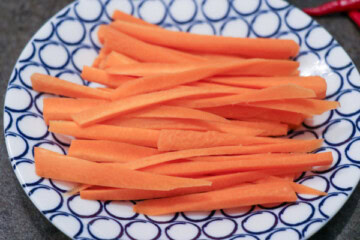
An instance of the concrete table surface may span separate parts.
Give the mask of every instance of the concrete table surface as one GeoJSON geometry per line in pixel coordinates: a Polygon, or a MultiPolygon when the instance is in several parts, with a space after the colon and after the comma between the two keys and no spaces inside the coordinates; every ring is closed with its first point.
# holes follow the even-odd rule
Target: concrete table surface
{"type": "MultiPolygon", "coordinates": [[[[3,107],[4,96],[9,78],[14,64],[24,46],[45,21],[69,3],[72,0],[0,0],[0,93],[3,107]]],[[[0,163],[0,240],[10,239],[63,240],[68,238],[43,217],[41,213],[35,208],[22,189],[13,171],[9,162],[3,136],[1,136],[0,141],[1,160],[0,163]]],[[[358,186],[347,202],[336,216],[323,228],[310,239],[312,240],[353,240],[360,239],[360,186],[358,186]]],[[[345,49],[354,61],[358,68],[360,67],[360,29],[353,24],[345,14],[336,14],[331,16],[316,19],[320,24],[326,28],[345,49]]],[[[301,8],[311,6],[325,2],[327,0],[289,0],[290,3],[301,8]]],[[[3,121],[1,120],[1,130],[3,128],[3,121]]],[[[1,110],[1,118],[3,114],[1,110]]]]}

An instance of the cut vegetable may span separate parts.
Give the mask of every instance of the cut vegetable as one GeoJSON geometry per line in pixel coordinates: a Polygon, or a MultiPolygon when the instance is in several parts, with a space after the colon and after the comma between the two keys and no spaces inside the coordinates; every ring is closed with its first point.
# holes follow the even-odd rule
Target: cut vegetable
{"type": "Polygon", "coordinates": [[[138,63],[137,61],[133,59],[128,57],[123,54],[118,53],[114,51],[112,51],[106,58],[104,62],[104,68],[115,67],[121,66],[134,64],[138,63]]]}
{"type": "Polygon", "coordinates": [[[148,215],[161,215],[171,213],[187,211],[207,211],[217,209],[225,209],[229,208],[249,206],[257,204],[288,202],[292,202],[297,200],[296,194],[288,183],[280,182],[274,183],[249,184],[232,187],[226,189],[202,193],[198,193],[187,195],[160,199],[148,200],[137,203],[133,208],[135,212],[148,215]]]}
{"type": "Polygon", "coordinates": [[[241,145],[245,146],[252,145],[268,144],[281,143],[285,143],[298,140],[274,138],[255,137],[249,136],[241,136],[233,134],[220,133],[215,131],[201,132],[196,131],[176,130],[161,130],[158,142],[158,149],[161,151],[174,151],[190,149],[215,147],[222,146],[232,146],[241,145]]]}
{"type": "Polygon", "coordinates": [[[198,56],[193,55],[175,50],[158,46],[153,45],[146,43],[122,33],[108,26],[102,25],[99,28],[98,33],[99,41],[107,43],[108,47],[114,51],[121,53],[135,60],[142,62],[152,62],[175,63],[183,63],[204,61],[204,59],[198,56]]]}
{"type": "Polygon", "coordinates": [[[118,87],[127,81],[135,79],[134,77],[125,76],[111,75],[106,72],[106,71],[92,67],[84,66],[81,74],[82,78],[88,81],[93,82],[99,83],[105,85],[109,87],[114,88],[118,87]]]}
{"type": "Polygon", "coordinates": [[[273,100],[286,99],[285,101],[290,99],[305,98],[312,98],[316,96],[313,90],[308,89],[292,84],[286,84],[288,85],[283,85],[262,89],[252,93],[232,95],[228,96],[224,96],[211,98],[207,98],[191,100],[181,100],[175,101],[171,104],[193,108],[207,108],[238,104],[243,103],[249,103],[267,101],[273,100]]]}
{"type": "Polygon", "coordinates": [[[68,151],[69,156],[96,162],[126,162],[153,155],[160,153],[155,149],[126,143],[112,141],[100,140],[73,140],[68,151]]]}
{"type": "Polygon", "coordinates": [[[217,161],[207,162],[199,161],[176,163],[172,163],[155,166],[144,169],[146,171],[158,174],[172,176],[190,177],[212,174],[221,174],[246,171],[273,169],[281,169],[302,168],[318,166],[326,166],[331,164],[333,160],[331,152],[327,152],[323,153],[313,154],[288,155],[273,157],[269,157],[262,159],[243,159],[240,161],[217,161]]]}
{"type": "Polygon", "coordinates": [[[45,149],[35,148],[35,166],[36,174],[41,177],[92,185],[122,188],[142,189],[155,190],[171,190],[179,188],[201,186],[210,186],[211,182],[200,179],[181,178],[164,176],[143,172],[130,170],[122,167],[120,164],[101,164],[62,155],[45,149]]]}
{"type": "Polygon", "coordinates": [[[115,10],[112,16],[112,19],[115,20],[119,20],[128,22],[138,24],[147,26],[152,27],[157,27],[157,25],[152,24],[141,19],[128,14],[118,10],[115,10]]]}
{"type": "Polygon", "coordinates": [[[175,152],[169,152],[148,157],[134,161],[124,164],[124,167],[127,167],[131,169],[139,169],[179,159],[184,159],[194,157],[202,156],[227,155],[246,154],[269,153],[287,153],[291,152],[296,153],[301,153],[310,152],[320,147],[323,140],[317,139],[315,140],[309,140],[305,142],[300,142],[271,144],[256,146],[230,146],[209,148],[197,149],[184,150],[175,152]]]}
{"type": "Polygon", "coordinates": [[[81,98],[88,98],[99,99],[110,100],[110,93],[105,92],[100,90],[77,84],[54,77],[47,75],[38,73],[34,73],[31,77],[32,87],[35,91],[43,92],[60,95],[68,97],[81,98]]]}
{"type": "Polygon", "coordinates": [[[104,140],[117,141],[139,145],[141,146],[156,147],[159,135],[159,130],[144,129],[134,128],[129,128],[107,125],[103,125],[99,124],[95,125],[85,128],[79,127],[76,123],[69,121],[50,121],[49,126],[49,131],[55,133],[73,136],[77,138],[85,139],[104,140]]]}
{"type": "Polygon", "coordinates": [[[110,24],[112,26],[120,31],[143,41],[154,44],[177,49],[188,51],[209,53],[233,55],[245,57],[281,59],[288,59],[297,55],[299,51],[299,46],[295,41],[291,40],[268,39],[260,38],[239,38],[208,35],[200,35],[191,33],[170,31],[165,29],[149,27],[122,21],[116,21],[110,24]]]}
{"type": "Polygon", "coordinates": [[[75,114],[71,115],[75,122],[82,126],[88,126],[92,124],[100,122],[134,111],[153,105],[181,98],[200,96],[208,96],[217,95],[221,94],[221,91],[194,88],[192,87],[178,87],[172,89],[139,95],[115,101],[108,104],[97,107],[75,114]]]}
{"type": "Polygon", "coordinates": [[[312,89],[316,94],[319,99],[325,98],[327,86],[324,78],[316,76],[304,77],[292,77],[286,76],[288,77],[213,77],[208,80],[212,82],[234,86],[249,88],[261,89],[285,84],[295,84],[305,88],[312,89]]]}
{"type": "Polygon", "coordinates": [[[255,171],[251,172],[247,172],[207,177],[202,178],[202,179],[213,183],[211,186],[196,187],[189,188],[177,189],[169,191],[157,191],[145,190],[125,189],[103,188],[86,189],[80,193],[81,198],[85,199],[94,200],[136,200],[156,198],[169,197],[182,195],[195,193],[212,191],[221,189],[241,184],[241,183],[250,182],[260,179],[264,178],[264,176],[267,176],[265,172],[261,171],[255,171]]]}

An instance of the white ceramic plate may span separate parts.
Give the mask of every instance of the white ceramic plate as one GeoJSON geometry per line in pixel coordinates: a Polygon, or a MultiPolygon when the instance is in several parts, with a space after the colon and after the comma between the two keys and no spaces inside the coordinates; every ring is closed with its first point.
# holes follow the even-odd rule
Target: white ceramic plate
{"type": "Polygon", "coordinates": [[[71,4],[58,13],[41,28],[28,43],[16,64],[8,86],[5,102],[4,123],[6,143],[11,163],[18,178],[25,191],[36,206],[53,224],[70,237],[76,239],[277,239],[306,239],[323,226],[340,209],[354,189],[360,177],[360,140],[359,136],[360,124],[360,80],[359,73],[346,53],[336,42],[329,33],[309,17],[298,9],[281,0],[254,0],[250,1],[238,0],[107,0],[80,0],[71,4]],[[193,213],[180,213],[158,217],[151,217],[135,214],[131,210],[133,202],[106,202],[81,200],[78,195],[68,197],[63,193],[73,186],[68,183],[39,178],[35,173],[33,158],[33,147],[39,146],[63,153],[67,151],[69,141],[68,137],[50,134],[42,118],[42,98],[51,96],[34,92],[31,87],[30,76],[33,72],[47,73],[80,84],[95,86],[81,79],[79,75],[82,66],[91,64],[99,49],[100,45],[96,35],[97,25],[109,22],[114,9],[118,9],[169,29],[209,34],[244,37],[265,37],[293,39],[301,45],[301,51],[297,59],[301,64],[300,69],[302,75],[322,75],[328,82],[327,98],[340,101],[341,108],[306,121],[303,127],[291,133],[289,137],[302,139],[325,138],[324,146],[317,151],[332,151],[335,161],[331,168],[307,173],[297,180],[301,184],[310,185],[320,190],[328,192],[327,197],[315,197],[301,194],[297,203],[275,206],[260,206],[238,209],[193,213]]]}

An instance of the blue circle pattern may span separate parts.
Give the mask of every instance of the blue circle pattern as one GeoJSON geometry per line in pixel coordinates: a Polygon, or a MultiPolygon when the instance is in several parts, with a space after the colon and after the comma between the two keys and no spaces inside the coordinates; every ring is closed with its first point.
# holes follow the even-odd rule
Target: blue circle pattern
{"type": "MultiPolygon", "coordinates": [[[[300,183],[306,179],[318,177],[326,181],[329,195],[325,197],[305,198],[294,204],[283,204],[270,208],[259,206],[254,206],[242,213],[236,214],[228,214],[226,210],[212,211],[201,217],[194,217],[186,213],[176,214],[164,221],[137,214],[127,218],[119,218],[107,206],[110,202],[99,202],[99,209],[91,216],[78,215],[71,207],[70,201],[77,196],[68,196],[64,195],[65,190],[58,186],[54,181],[40,178],[31,182],[22,182],[22,186],[30,197],[39,190],[55,191],[59,197],[59,204],[53,208],[42,212],[51,222],[60,216],[74,219],[79,225],[74,234],[68,236],[74,239],[102,239],[91,227],[97,220],[106,220],[113,221],[119,225],[120,232],[116,235],[116,239],[135,239],[128,230],[135,223],[150,224],[158,229],[156,239],[174,239],[170,234],[172,227],[185,225],[196,229],[194,239],[276,239],[276,234],[290,232],[300,239],[309,237],[309,228],[314,224],[324,224],[332,217],[326,213],[327,201],[334,197],[348,197],[355,186],[338,186],[335,180],[339,173],[344,170],[360,168],[360,159],[359,155],[353,156],[354,148],[359,141],[360,124],[359,109],[351,113],[342,113],[341,109],[332,112],[326,120],[321,125],[313,127],[304,125],[295,135],[305,131],[325,138],[325,145],[317,151],[332,150],[338,154],[334,164],[330,169],[305,173],[296,180],[300,183]],[[287,223],[281,218],[286,209],[300,203],[311,206],[312,212],[304,221],[287,223]],[[327,138],[327,131],[331,131],[331,125],[341,123],[350,123],[352,130],[348,133],[349,137],[340,142],[335,142],[327,138]],[[270,214],[274,220],[270,228],[259,232],[249,229],[247,221],[261,214],[270,214]],[[210,227],[214,221],[220,221],[231,222],[234,226],[230,233],[220,237],[211,235],[210,227]],[[345,150],[338,151],[338,147],[345,150]]],[[[10,91],[19,91],[28,102],[20,108],[15,108],[5,102],[6,125],[4,124],[5,136],[8,146],[13,141],[20,145],[19,151],[10,153],[10,159],[15,172],[24,164],[33,165],[33,148],[45,144],[56,146],[64,153],[69,145],[63,143],[52,134],[47,133],[42,136],[33,136],[22,131],[18,124],[27,116],[40,117],[41,111],[37,101],[42,99],[44,94],[40,94],[32,90],[29,80],[24,73],[30,68],[35,68],[54,76],[60,76],[64,73],[78,74],[80,70],[73,58],[78,50],[84,48],[96,51],[100,48],[93,38],[97,25],[111,21],[111,14],[106,8],[114,0],[90,0],[99,7],[97,14],[90,18],[81,14],[78,0],[67,7],[45,25],[47,31],[39,36],[35,36],[28,46],[27,53],[16,64],[8,86],[7,98],[11,96],[10,91]],[[84,31],[76,42],[72,42],[64,39],[59,29],[65,21],[79,21],[84,31]],[[42,53],[48,45],[58,46],[66,51],[66,58],[60,66],[53,66],[42,57],[42,53]]],[[[327,58],[331,51],[338,46],[335,39],[313,48],[309,43],[308,38],[313,30],[319,28],[318,24],[312,20],[306,21],[300,26],[293,26],[290,20],[291,16],[297,9],[285,3],[276,4],[276,0],[263,0],[253,1],[251,9],[247,11],[239,8],[237,4],[245,3],[237,0],[228,0],[223,16],[212,16],[210,12],[206,12],[206,6],[212,0],[191,0],[193,7],[189,19],[178,19],[171,11],[172,6],[181,0],[164,1],[160,0],[139,0],[133,1],[127,0],[131,7],[130,12],[146,20],[148,12],[141,10],[147,4],[160,3],[163,7],[163,11],[157,12],[157,23],[165,27],[174,28],[179,30],[190,31],[196,27],[207,27],[215,34],[221,35],[224,28],[229,21],[240,19],[248,26],[247,37],[253,37],[258,36],[282,38],[288,36],[296,37],[301,47],[301,52],[297,59],[308,54],[312,54],[327,64],[330,69],[340,76],[341,86],[328,99],[335,100],[352,91],[359,91],[359,80],[354,79],[356,69],[352,62],[339,66],[330,66],[327,58]],[[253,25],[261,15],[267,13],[275,15],[279,22],[273,33],[265,36],[255,30],[253,25]]],[[[88,83],[83,81],[84,86],[88,83]]]]}

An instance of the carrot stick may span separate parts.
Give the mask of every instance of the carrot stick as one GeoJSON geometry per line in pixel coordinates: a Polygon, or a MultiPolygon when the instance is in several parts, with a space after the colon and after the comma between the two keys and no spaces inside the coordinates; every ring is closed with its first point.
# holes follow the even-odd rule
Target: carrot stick
{"type": "Polygon", "coordinates": [[[232,95],[228,96],[223,96],[211,98],[207,98],[191,100],[181,100],[175,101],[171,104],[193,108],[206,108],[215,107],[245,103],[249,103],[267,101],[273,100],[286,99],[285,102],[290,99],[303,98],[312,98],[316,96],[313,90],[308,89],[293,84],[283,85],[262,89],[252,93],[232,95]]]}
{"type": "Polygon", "coordinates": [[[315,154],[285,155],[286,156],[269,157],[262,159],[243,159],[240,161],[221,161],[205,162],[199,161],[176,163],[171,163],[154,166],[144,169],[144,171],[150,172],[163,175],[174,176],[189,177],[200,176],[210,174],[220,174],[244,171],[248,171],[272,169],[305,168],[305,167],[322,166],[330,165],[332,162],[332,156],[331,152],[326,152],[324,153],[315,154]]]}
{"type": "Polygon", "coordinates": [[[256,180],[257,183],[274,182],[289,182],[294,191],[299,194],[305,194],[321,196],[326,196],[327,194],[326,192],[320,191],[316,189],[309,187],[305,185],[299,184],[292,181],[287,180],[279,177],[273,176],[269,176],[262,179],[256,180]]]}
{"type": "Polygon", "coordinates": [[[291,40],[268,39],[258,38],[241,38],[207,35],[201,35],[190,33],[170,31],[165,29],[149,27],[122,21],[116,21],[111,23],[111,26],[124,33],[146,42],[158,45],[177,49],[197,52],[234,55],[245,57],[280,59],[288,59],[297,55],[299,51],[299,45],[291,40]]]}
{"type": "Polygon", "coordinates": [[[139,95],[115,101],[108,104],[97,107],[75,114],[71,115],[75,122],[82,126],[88,126],[92,124],[100,122],[134,111],[139,110],[146,107],[162,103],[176,99],[189,97],[200,96],[204,96],[219,95],[222,91],[195,88],[189,87],[177,87],[177,88],[139,95]]]}
{"type": "Polygon", "coordinates": [[[157,146],[159,131],[155,130],[147,129],[129,128],[107,125],[103,125],[99,124],[95,125],[85,128],[79,127],[76,123],[68,121],[50,121],[49,126],[49,131],[55,133],[73,136],[77,138],[99,140],[103,140],[118,141],[138,145],[142,146],[155,147],[157,146]]]}
{"type": "Polygon", "coordinates": [[[227,188],[220,190],[203,193],[198,193],[181,196],[178,196],[167,198],[148,200],[137,203],[133,208],[135,212],[148,215],[159,215],[178,212],[189,211],[205,211],[217,209],[224,209],[238,207],[250,206],[256,204],[276,203],[283,202],[292,202],[297,200],[296,194],[288,183],[280,182],[275,183],[249,184],[227,188]]]}
{"type": "Polygon", "coordinates": [[[230,133],[243,136],[268,136],[270,135],[275,136],[282,135],[286,135],[287,131],[287,125],[275,123],[264,124],[260,123],[259,124],[251,122],[240,122],[236,124],[230,122],[213,122],[190,119],[168,119],[164,118],[160,119],[152,118],[143,119],[139,118],[117,118],[102,123],[104,124],[125,127],[139,128],[152,129],[173,129],[186,130],[207,131],[209,130],[230,133]]]}
{"type": "Polygon", "coordinates": [[[106,63],[106,69],[107,73],[115,75],[121,75],[136,76],[141,77],[155,75],[172,73],[186,71],[199,67],[200,63],[184,64],[186,63],[179,64],[181,63],[155,63],[151,62],[145,63],[135,63],[125,64],[118,61],[114,61],[106,63]]]}
{"type": "Polygon", "coordinates": [[[190,86],[203,88],[210,89],[221,89],[225,91],[223,92],[226,92],[234,94],[247,94],[256,92],[259,90],[255,89],[243,88],[239,87],[227,86],[225,85],[208,82],[200,81],[198,81],[185,85],[190,86]]]}
{"type": "Polygon", "coordinates": [[[178,188],[201,186],[207,186],[211,185],[211,182],[199,179],[177,178],[152,174],[123,168],[120,164],[101,164],[62,155],[45,149],[35,148],[35,166],[36,174],[41,177],[92,185],[122,188],[144,189],[155,190],[172,190],[178,188]]]}
{"type": "Polygon", "coordinates": [[[264,171],[254,171],[250,172],[245,172],[230,174],[216,176],[206,177],[202,178],[202,179],[213,183],[211,186],[207,186],[177,189],[168,191],[137,190],[133,189],[123,189],[105,188],[101,188],[87,189],[80,192],[81,198],[91,200],[136,200],[156,198],[169,197],[182,195],[195,193],[212,191],[226,188],[241,184],[241,183],[250,182],[263,178],[267,176],[264,171]]]}
{"type": "Polygon", "coordinates": [[[157,106],[150,108],[144,109],[127,115],[127,117],[148,118],[164,118],[187,119],[195,119],[209,121],[223,122],[227,122],[228,120],[218,115],[203,111],[195,109],[180,107],[175,106],[161,105],[162,106],[157,106]]]}
{"type": "Polygon", "coordinates": [[[130,58],[123,54],[112,51],[106,58],[104,62],[104,68],[115,67],[121,66],[134,64],[138,63],[137,61],[131,58],[130,58]]]}
{"type": "Polygon", "coordinates": [[[228,73],[239,75],[258,75],[265,76],[280,75],[284,74],[287,75],[295,70],[298,66],[296,62],[280,60],[250,59],[252,60],[244,60],[236,62],[232,61],[228,63],[213,63],[201,64],[196,67],[184,68],[180,65],[178,71],[173,71],[174,67],[169,67],[172,65],[168,65],[162,70],[161,64],[151,63],[145,64],[145,69],[142,67],[144,64],[125,65],[122,69],[107,69],[107,72],[113,74],[145,76],[136,80],[128,82],[118,87],[112,98],[117,99],[124,97],[168,88],[193,82],[219,74],[228,73]],[[148,75],[143,75],[146,70],[148,75]],[[153,69],[156,65],[158,69],[153,69]],[[143,74],[139,74],[142,70],[143,74]]]}
{"type": "Polygon", "coordinates": [[[174,152],[169,152],[151,156],[134,161],[124,164],[124,167],[127,167],[131,169],[138,169],[163,163],[179,159],[185,159],[193,157],[205,156],[220,155],[250,154],[263,153],[284,153],[288,152],[299,153],[310,152],[320,147],[322,143],[322,139],[318,139],[314,140],[310,140],[305,142],[301,142],[269,144],[257,146],[229,146],[208,148],[196,149],[185,150],[174,152]]]}
{"type": "Polygon", "coordinates": [[[158,141],[157,146],[160,151],[174,151],[190,149],[203,148],[215,147],[224,146],[232,146],[241,145],[245,146],[254,145],[266,144],[281,143],[285,143],[295,141],[290,139],[270,138],[261,137],[243,136],[232,134],[221,133],[213,131],[203,132],[194,131],[178,130],[161,130],[158,141]]]}
{"type": "Polygon", "coordinates": [[[142,62],[152,62],[175,63],[183,63],[204,61],[204,59],[198,56],[159,46],[152,45],[139,40],[122,33],[108,26],[103,25],[99,27],[98,36],[100,41],[108,43],[108,47],[114,51],[121,53],[135,60],[142,62]]]}
{"type": "Polygon", "coordinates": [[[157,27],[157,25],[152,24],[141,19],[128,14],[118,10],[115,10],[112,16],[112,19],[115,20],[119,20],[124,21],[141,25],[152,27],[157,27]]]}
{"type": "Polygon", "coordinates": [[[198,55],[207,59],[210,61],[220,62],[237,61],[246,59],[247,58],[243,58],[236,56],[227,55],[217,54],[198,54],[198,55]]]}
{"type": "Polygon", "coordinates": [[[82,110],[88,109],[97,105],[107,103],[103,100],[93,99],[84,99],[62,98],[43,98],[43,117],[46,124],[48,125],[50,120],[72,120],[71,115],[78,112],[82,110]]]}
{"type": "Polygon", "coordinates": [[[106,42],[103,47],[100,50],[99,54],[95,60],[94,61],[92,65],[92,67],[97,68],[99,67],[101,63],[111,51],[111,49],[107,46],[106,42]]]}
{"type": "Polygon", "coordinates": [[[318,115],[330,110],[335,109],[339,106],[339,102],[335,101],[329,101],[313,99],[288,99],[284,100],[278,100],[258,102],[249,103],[248,105],[251,106],[273,109],[292,112],[300,113],[308,115],[318,115]]]}
{"type": "Polygon", "coordinates": [[[92,67],[84,66],[81,75],[82,78],[88,81],[93,82],[99,83],[107,86],[113,88],[119,87],[122,84],[128,81],[136,79],[133,77],[126,76],[112,75],[108,74],[106,71],[92,67]]]}
{"type": "Polygon", "coordinates": [[[81,98],[88,98],[99,99],[110,100],[110,93],[105,92],[100,90],[77,84],[54,77],[47,75],[38,73],[34,73],[31,77],[32,86],[35,91],[43,92],[60,95],[68,97],[81,98]]]}
{"type": "Polygon", "coordinates": [[[68,151],[68,156],[69,156],[96,162],[126,162],[160,153],[156,149],[125,143],[112,141],[100,140],[72,140],[70,147],[68,151]]]}
{"type": "Polygon", "coordinates": [[[71,189],[66,192],[65,195],[70,196],[77,194],[82,191],[87,189],[91,187],[93,185],[84,184],[80,184],[71,189]]]}
{"type": "MultiPolygon", "coordinates": [[[[247,154],[243,155],[225,156],[208,156],[189,158],[189,160],[195,161],[212,162],[233,161],[249,160],[270,159],[275,159],[288,156],[291,156],[305,154],[307,153],[261,153],[259,154],[247,154]]],[[[287,140],[294,141],[293,139],[278,139],[281,140],[287,140]]],[[[309,141],[307,140],[294,140],[297,141],[309,141]]]]}
{"type": "Polygon", "coordinates": [[[312,89],[316,94],[319,99],[325,98],[327,86],[324,78],[316,76],[311,76],[307,77],[212,77],[207,81],[233,86],[259,89],[271,87],[286,84],[295,84],[305,88],[312,89]]]}
{"type": "Polygon", "coordinates": [[[229,105],[225,106],[209,108],[204,108],[200,110],[212,113],[226,118],[240,120],[255,119],[272,121],[281,122],[289,124],[298,125],[304,120],[304,116],[302,114],[286,111],[277,110],[251,106],[237,105],[229,105]]]}

